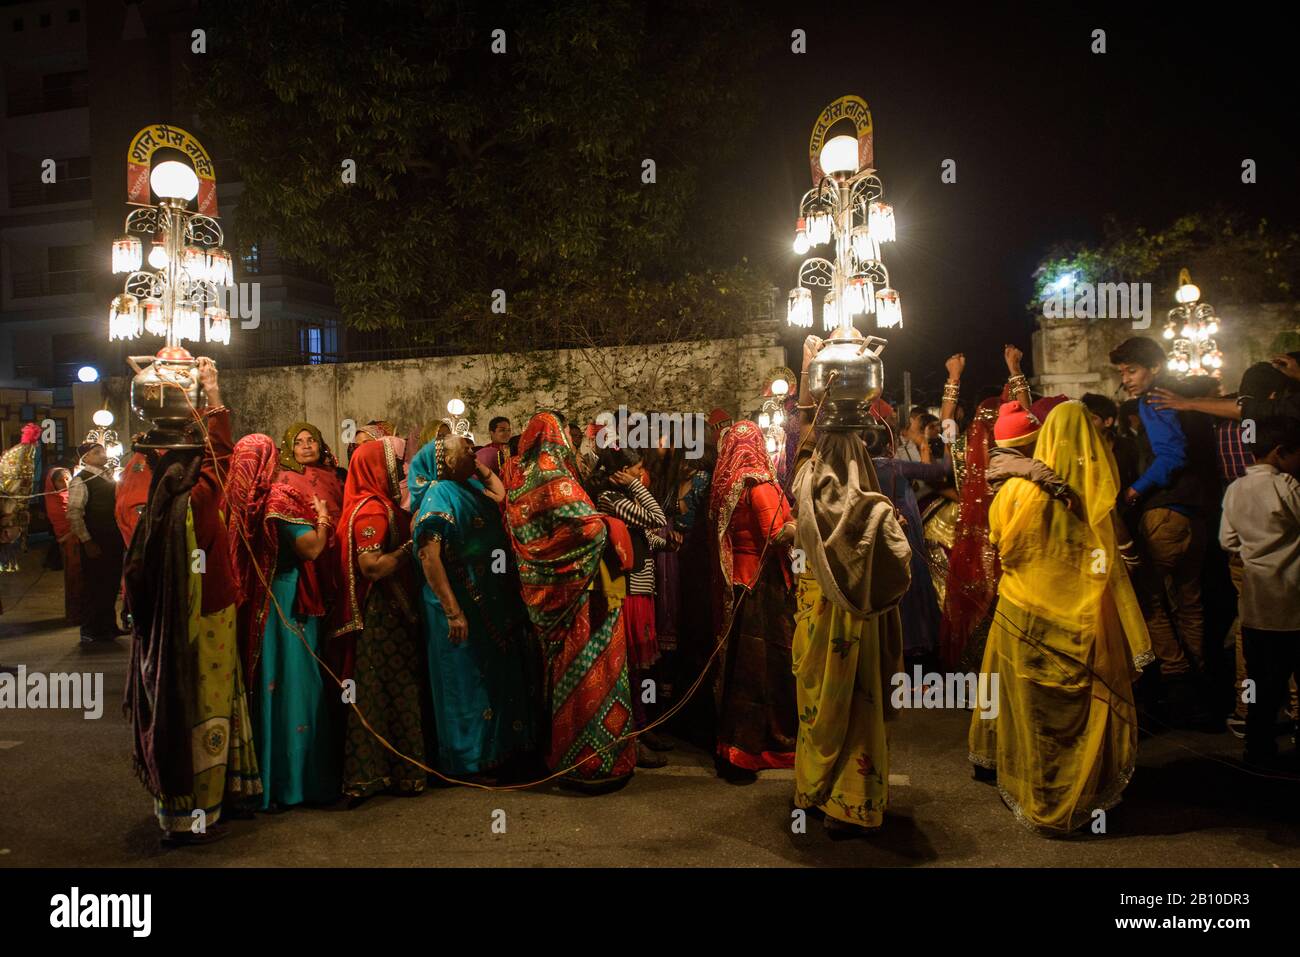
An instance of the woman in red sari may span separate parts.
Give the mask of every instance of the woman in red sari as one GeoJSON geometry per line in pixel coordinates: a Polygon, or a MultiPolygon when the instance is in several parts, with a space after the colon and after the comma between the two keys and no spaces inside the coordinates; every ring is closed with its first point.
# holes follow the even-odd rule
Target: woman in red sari
{"type": "Polygon", "coordinates": [[[551,730],[546,764],[551,771],[571,768],[561,783],[587,790],[614,790],[632,777],[637,759],[633,740],[622,737],[631,731],[632,708],[622,607],[623,573],[632,566],[631,538],[621,521],[598,513],[578,478],[575,456],[565,421],[555,412],[535,414],[521,435],[518,455],[507,461],[501,474],[506,493],[506,525],[518,562],[522,594],[542,650],[546,715],[542,725],[551,730]]]}
{"type": "Polygon", "coordinates": [[[795,604],[786,546],[794,540],[795,527],[787,498],[781,490],[760,429],[754,422],[742,421],[723,432],[707,511],[714,559],[714,589],[718,639],[727,641],[715,665],[713,684],[717,718],[716,739],[718,772],[725,777],[748,777],[761,769],[793,767],[798,723],[792,661],[795,604]]]}
{"type": "Polygon", "coordinates": [[[406,797],[423,793],[428,774],[412,761],[425,762],[423,703],[425,666],[422,656],[423,639],[416,611],[410,514],[400,508],[402,442],[390,436],[362,444],[354,455],[345,486],[341,532],[342,623],[333,638],[354,646],[352,668],[340,677],[355,679],[355,704],[347,711],[342,790],[357,801],[386,790],[406,797]],[[403,758],[386,748],[379,738],[410,759],[403,758]]]}

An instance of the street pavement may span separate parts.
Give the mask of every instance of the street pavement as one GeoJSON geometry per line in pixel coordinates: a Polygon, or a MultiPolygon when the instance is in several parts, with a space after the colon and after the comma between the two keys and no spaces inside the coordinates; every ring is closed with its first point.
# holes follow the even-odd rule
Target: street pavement
{"type": "Polygon", "coordinates": [[[42,547],[29,552],[19,573],[0,575],[0,664],[45,672],[103,672],[105,704],[99,720],[86,720],[80,711],[0,710],[0,866],[455,866],[699,866],[724,867],[843,866],[1271,867],[1300,865],[1300,781],[1252,773],[1239,764],[1240,742],[1230,735],[1164,731],[1142,739],[1137,770],[1120,806],[1107,814],[1105,833],[1052,840],[1035,835],[1016,822],[992,787],[972,780],[965,742],[969,711],[909,710],[892,726],[890,806],[883,829],[866,837],[834,842],[812,816],[801,834],[791,824],[792,771],[766,772],[750,784],[730,784],[716,777],[707,754],[680,742],[665,769],[641,770],[621,792],[592,798],[545,787],[510,792],[439,786],[414,799],[378,797],[357,808],[303,809],[231,822],[227,839],[204,847],[161,848],[148,797],[130,768],[130,728],[119,709],[130,648],[125,638],[112,646],[82,650],[75,630],[62,625],[62,573],[41,570],[42,547]]]}

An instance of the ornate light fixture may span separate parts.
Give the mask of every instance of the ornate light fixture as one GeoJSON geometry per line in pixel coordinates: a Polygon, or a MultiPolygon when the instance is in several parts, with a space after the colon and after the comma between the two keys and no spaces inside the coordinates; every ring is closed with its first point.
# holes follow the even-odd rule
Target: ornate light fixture
{"type": "Polygon", "coordinates": [[[222,290],[233,285],[231,258],[222,247],[223,235],[217,220],[215,171],[208,153],[192,134],[168,124],[152,124],[136,133],[127,155],[127,201],[134,209],[126,216],[124,234],[112,243],[112,272],[125,275],[123,292],[113,299],[109,319],[110,340],[133,340],[147,334],[165,337],[165,343],[155,356],[130,356],[127,361],[137,373],[130,388],[133,411],[155,426],[137,447],[158,449],[202,447],[199,438],[189,431],[195,409],[202,404],[195,358],[180,344],[184,341],[230,343],[231,319],[221,302],[222,290]],[[188,159],[168,159],[151,166],[154,154],[165,147],[188,159]]]}
{"type": "Polygon", "coordinates": [[[781,469],[786,447],[786,405],[790,391],[797,379],[792,371],[785,367],[775,367],[766,374],[765,398],[756,422],[765,434],[765,446],[774,467],[781,469]]]}
{"type": "Polygon", "coordinates": [[[1200,301],[1200,289],[1191,283],[1189,271],[1185,268],[1179,273],[1179,286],[1175,294],[1177,306],[1169,311],[1163,337],[1172,342],[1167,365],[1169,371],[1181,375],[1221,377],[1223,356],[1213,337],[1219,330],[1218,318],[1212,305],[1200,301]]]}
{"type": "Polygon", "coordinates": [[[815,247],[834,242],[833,258],[814,257],[803,261],[799,271],[799,286],[790,293],[787,317],[789,325],[810,328],[812,316],[809,290],[822,289],[830,305],[823,304],[823,328],[837,337],[849,334],[855,315],[875,314],[879,329],[901,325],[901,307],[897,291],[892,289],[887,269],[880,258],[880,244],[896,240],[893,208],[882,200],[883,186],[872,167],[872,122],[867,104],[859,97],[846,95],[825,109],[815,126],[809,148],[814,184],[801,201],[793,248],[800,255],[815,247]],[[857,136],[837,135],[822,143],[828,129],[840,119],[853,122],[857,136]]]}
{"type": "Polygon", "coordinates": [[[85,441],[95,443],[104,447],[108,458],[104,466],[112,475],[115,481],[119,481],[121,474],[121,458],[124,453],[124,449],[119,440],[117,434],[111,427],[115,420],[113,413],[106,408],[95,411],[92,417],[93,427],[88,431],[85,441]]]}
{"type": "MultiPolygon", "coordinates": [[[[828,341],[809,366],[809,388],[814,399],[827,408],[817,416],[820,429],[862,430],[875,428],[868,405],[883,389],[883,364],[878,356],[886,341],[874,336],[864,338],[854,327],[854,316],[875,315],[878,329],[899,326],[902,320],[900,298],[881,259],[881,244],[896,240],[893,208],[883,201],[883,187],[874,170],[872,118],[866,101],[852,95],[839,98],[822,111],[814,127],[808,148],[813,186],[801,200],[794,247],[801,256],[809,248],[834,242],[834,252],[805,259],[799,268],[798,286],[789,293],[788,324],[806,329],[812,325],[812,289],[823,292],[822,323],[828,341]],[[852,123],[855,136],[840,135],[825,139],[831,128],[840,122],[852,123]]],[[[775,432],[775,410],[765,410],[770,428],[775,432]]]]}
{"type": "Polygon", "coordinates": [[[462,417],[466,407],[464,402],[459,398],[452,398],[447,404],[448,417],[443,419],[450,428],[453,435],[468,439],[471,444],[476,444],[474,436],[471,430],[469,421],[462,417]]]}

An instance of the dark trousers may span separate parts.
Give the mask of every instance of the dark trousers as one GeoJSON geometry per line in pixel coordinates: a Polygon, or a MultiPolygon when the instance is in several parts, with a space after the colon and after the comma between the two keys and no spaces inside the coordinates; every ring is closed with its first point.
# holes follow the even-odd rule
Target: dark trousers
{"type": "Polygon", "coordinates": [[[1300,630],[1284,631],[1269,631],[1247,627],[1242,627],[1243,648],[1248,676],[1255,684],[1255,701],[1248,705],[1246,725],[1246,751],[1250,757],[1267,758],[1277,754],[1277,745],[1275,737],[1277,714],[1287,695],[1289,678],[1294,674],[1300,681],[1300,630]]]}
{"type": "Polygon", "coordinates": [[[117,635],[116,602],[121,586],[124,548],[121,535],[114,530],[114,534],[93,535],[92,540],[102,550],[99,558],[93,558],[87,553],[84,543],[81,548],[82,610],[81,635],[91,638],[109,638],[117,635]]]}

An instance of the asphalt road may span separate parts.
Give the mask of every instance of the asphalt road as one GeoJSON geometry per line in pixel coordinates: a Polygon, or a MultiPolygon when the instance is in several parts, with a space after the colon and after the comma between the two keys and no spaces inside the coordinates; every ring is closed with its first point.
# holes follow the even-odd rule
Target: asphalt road
{"type": "Polygon", "coordinates": [[[891,802],[884,828],[868,837],[833,842],[813,818],[803,834],[791,827],[792,772],[769,772],[747,785],[718,780],[705,753],[681,744],[664,770],[640,771],[621,793],[596,797],[577,796],[549,787],[503,793],[439,786],[414,799],[376,798],[356,809],[303,809],[231,823],[230,837],[209,847],[161,848],[149,798],[130,771],[129,726],[119,713],[128,643],[83,652],[74,629],[62,626],[62,574],[39,571],[41,552],[33,552],[20,573],[0,575],[0,663],[46,672],[103,672],[106,706],[98,721],[70,711],[0,710],[0,866],[741,866],[1033,866],[1272,867],[1300,865],[1300,782],[1250,773],[1239,764],[1240,742],[1231,736],[1166,731],[1142,739],[1138,770],[1119,807],[1108,814],[1106,832],[1059,840],[1041,838],[1018,825],[992,788],[972,780],[966,756],[967,712],[911,711],[894,725],[890,758],[891,802]],[[492,830],[496,810],[504,811],[505,834],[492,830]]]}

